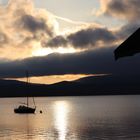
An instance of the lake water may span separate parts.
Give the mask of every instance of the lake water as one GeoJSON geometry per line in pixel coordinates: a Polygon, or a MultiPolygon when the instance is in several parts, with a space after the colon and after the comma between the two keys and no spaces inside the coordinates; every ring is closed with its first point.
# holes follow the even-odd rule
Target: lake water
{"type": "Polygon", "coordinates": [[[15,98],[9,99],[11,98],[0,99],[0,140],[140,140],[140,96],[91,96],[87,97],[51,97],[35,98],[36,103],[37,107],[36,113],[31,115],[21,115],[15,114],[13,110],[19,102],[25,101],[25,98],[15,98]],[[43,112],[41,115],[39,112],[41,109],[43,112]]]}

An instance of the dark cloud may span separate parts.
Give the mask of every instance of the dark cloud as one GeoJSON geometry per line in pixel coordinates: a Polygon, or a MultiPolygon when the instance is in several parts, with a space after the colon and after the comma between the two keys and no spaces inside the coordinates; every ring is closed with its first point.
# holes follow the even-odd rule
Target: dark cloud
{"type": "Polygon", "coordinates": [[[91,48],[96,46],[99,43],[110,43],[114,41],[115,41],[116,37],[115,36],[112,32],[105,28],[94,28],[88,27],[90,28],[82,29],[81,30],[74,33],[69,34],[67,37],[59,36],[56,37],[49,41],[46,45],[47,46],[55,47],[62,46],[62,44],[65,48],[67,44],[71,45],[76,48],[86,48],[91,47],[91,48]]]}
{"type": "Polygon", "coordinates": [[[72,54],[53,54],[43,57],[34,57],[16,61],[2,62],[0,64],[1,69],[0,70],[0,77],[6,78],[23,77],[25,76],[25,70],[29,70],[31,76],[40,76],[51,75],[72,74],[89,74],[102,73],[123,74],[139,75],[140,67],[140,56],[139,54],[135,56],[131,57],[127,57],[121,60],[116,62],[114,59],[114,53],[113,55],[114,47],[110,48],[97,49],[93,51],[88,51],[80,53],[72,54]]]}
{"type": "Polygon", "coordinates": [[[57,36],[50,40],[49,42],[42,44],[42,46],[46,47],[46,45],[50,47],[54,47],[65,46],[69,43],[68,42],[67,38],[64,37],[59,35],[60,36],[57,36]]]}
{"type": "Polygon", "coordinates": [[[103,2],[104,5],[102,6],[105,7],[104,15],[105,14],[106,14],[115,16],[119,18],[123,18],[127,20],[132,20],[134,21],[139,20],[140,10],[140,1],[138,0],[113,0],[109,1],[103,2]]]}
{"type": "Polygon", "coordinates": [[[52,29],[50,29],[46,23],[45,19],[41,19],[41,18],[34,17],[31,15],[23,15],[19,21],[18,22],[20,28],[25,29],[33,33],[38,32],[36,31],[41,31],[45,32],[50,36],[52,36],[53,32],[52,33],[52,29]]]}
{"type": "Polygon", "coordinates": [[[105,28],[95,28],[97,29],[90,28],[86,28],[88,29],[83,29],[73,34],[70,34],[68,37],[69,40],[73,46],[78,47],[93,46],[95,45],[100,41],[104,43],[106,43],[113,42],[115,39],[115,37],[112,32],[105,28]]]}

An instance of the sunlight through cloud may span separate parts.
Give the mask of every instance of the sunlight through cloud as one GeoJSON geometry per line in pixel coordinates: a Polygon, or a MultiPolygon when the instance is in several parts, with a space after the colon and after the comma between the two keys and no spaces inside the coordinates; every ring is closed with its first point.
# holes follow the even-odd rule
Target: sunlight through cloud
{"type": "Polygon", "coordinates": [[[40,46],[40,42],[39,44],[36,44],[38,45],[34,47],[32,52],[32,56],[44,56],[54,53],[58,53],[62,54],[69,53],[75,53],[80,52],[83,50],[72,48],[74,47],[63,48],[65,47],[51,48],[44,48],[40,46]]]}

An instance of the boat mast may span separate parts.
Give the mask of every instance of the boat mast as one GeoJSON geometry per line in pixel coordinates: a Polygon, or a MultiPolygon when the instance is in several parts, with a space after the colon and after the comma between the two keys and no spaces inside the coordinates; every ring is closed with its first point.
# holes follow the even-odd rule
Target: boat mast
{"type": "MultiPolygon", "coordinates": [[[[29,74],[27,70],[26,72],[27,84],[27,88],[29,85],[29,74]]],[[[27,97],[27,108],[29,105],[28,94],[27,97]]]]}

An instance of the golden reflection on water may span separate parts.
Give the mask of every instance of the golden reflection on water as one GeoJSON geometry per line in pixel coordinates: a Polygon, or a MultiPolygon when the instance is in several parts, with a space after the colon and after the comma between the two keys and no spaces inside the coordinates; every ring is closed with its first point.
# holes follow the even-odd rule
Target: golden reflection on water
{"type": "Polygon", "coordinates": [[[67,133],[68,129],[67,131],[68,119],[68,114],[70,107],[68,103],[69,102],[63,101],[56,101],[54,105],[54,111],[55,123],[55,127],[58,133],[58,139],[61,140],[65,140],[66,138],[67,133]]]}

